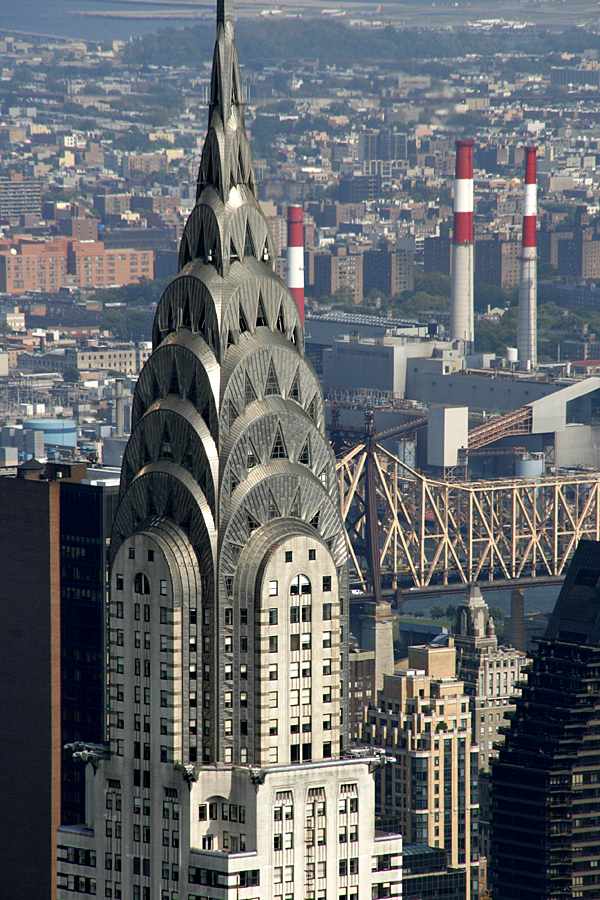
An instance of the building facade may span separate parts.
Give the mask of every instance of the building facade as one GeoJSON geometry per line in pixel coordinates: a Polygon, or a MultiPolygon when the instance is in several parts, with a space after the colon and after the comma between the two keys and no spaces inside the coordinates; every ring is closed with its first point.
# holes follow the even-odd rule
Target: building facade
{"type": "Polygon", "coordinates": [[[600,592],[600,542],[582,541],[576,550],[547,629],[534,656],[528,679],[517,702],[499,757],[492,767],[491,884],[494,900],[553,900],[560,897],[595,898],[600,895],[598,860],[600,840],[597,809],[597,784],[600,779],[598,756],[598,732],[600,728],[600,705],[597,680],[600,669],[600,592]]]}
{"type": "Polygon", "coordinates": [[[334,458],[325,436],[324,405],[317,378],[305,356],[303,324],[292,296],[275,274],[273,244],[257,198],[256,180],[244,126],[241,79],[233,35],[233,12],[230,0],[219,0],[208,131],[199,171],[197,199],[181,240],[179,273],[162,296],[155,318],[152,354],[140,376],[134,396],[132,434],[123,459],[120,503],[112,534],[108,668],[108,742],[74,749],[87,766],[88,804],[85,824],[59,832],[58,897],[67,900],[74,890],[122,900],[221,898],[229,888],[242,900],[293,897],[365,899],[400,895],[401,836],[375,833],[373,772],[385,762],[385,753],[348,759],[348,600],[346,541],[339,507],[334,458]]]}
{"type": "Polygon", "coordinates": [[[465,692],[470,698],[469,707],[472,714],[472,739],[479,747],[479,768],[488,771],[491,758],[497,754],[495,743],[502,738],[502,729],[515,708],[513,699],[519,692],[518,685],[524,676],[523,672],[528,662],[526,654],[512,647],[499,646],[493,619],[477,585],[471,584],[468,588],[458,608],[454,639],[457,653],[457,677],[464,682],[465,692]]]}
{"type": "Polygon", "coordinates": [[[91,240],[72,240],[65,237],[50,241],[29,241],[21,240],[12,245],[5,241],[0,248],[0,292],[18,295],[33,291],[56,293],[63,287],[84,287],[95,288],[136,282],[145,278],[150,279],[154,277],[154,255],[152,250],[141,250],[124,248],[106,249],[102,242],[91,240]]]}
{"type": "Polygon", "coordinates": [[[379,692],[377,706],[366,709],[362,740],[368,746],[382,746],[395,757],[395,762],[381,769],[377,780],[376,811],[383,821],[394,822],[407,844],[424,844],[445,850],[448,866],[464,871],[465,898],[477,898],[479,889],[478,798],[478,747],[472,739],[469,701],[462,682],[455,677],[456,655],[452,636],[446,636],[444,644],[409,647],[408,668],[392,676],[384,676],[384,689],[379,692]]]}

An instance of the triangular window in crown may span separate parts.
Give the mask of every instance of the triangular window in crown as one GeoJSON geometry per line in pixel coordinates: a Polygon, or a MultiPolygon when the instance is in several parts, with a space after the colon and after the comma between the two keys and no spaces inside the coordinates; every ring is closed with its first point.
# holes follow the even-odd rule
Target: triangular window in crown
{"type": "Polygon", "coordinates": [[[211,248],[209,249],[205,260],[207,264],[211,264],[217,266],[218,258],[218,247],[216,237],[212,243],[211,248]]]}
{"type": "Polygon", "coordinates": [[[270,259],[270,254],[269,250],[268,237],[267,237],[263,246],[261,257],[262,261],[268,263],[270,259]]]}
{"type": "Polygon", "coordinates": [[[169,304],[167,315],[168,329],[169,333],[176,331],[176,324],[174,315],[172,309],[171,305],[169,304]]]}
{"type": "Polygon", "coordinates": [[[204,303],[202,303],[198,325],[198,330],[200,334],[205,335],[206,327],[206,309],[204,303]]]}
{"type": "Polygon", "coordinates": [[[196,245],[195,259],[204,259],[205,253],[204,236],[204,232],[202,223],[201,222],[196,245]]]}
{"type": "Polygon", "coordinates": [[[239,261],[239,255],[237,249],[233,240],[233,238],[230,238],[230,263],[233,263],[235,261],[239,261]]]}
{"type": "Polygon", "coordinates": [[[250,470],[255,467],[259,464],[260,460],[252,441],[248,438],[247,451],[247,461],[246,465],[248,470],[250,470]]]}
{"type": "Polygon", "coordinates": [[[189,537],[191,531],[192,525],[192,521],[191,512],[189,512],[183,520],[179,524],[180,526],[186,533],[189,537]]]}
{"type": "Polygon", "coordinates": [[[174,459],[168,426],[165,422],[159,453],[159,458],[164,459],[174,459]]]}
{"type": "Polygon", "coordinates": [[[239,333],[241,334],[245,332],[249,331],[249,329],[244,311],[240,301],[239,308],[239,316],[238,321],[239,333]]]}
{"type": "Polygon", "coordinates": [[[251,536],[259,527],[260,529],[260,524],[257,520],[248,510],[246,514],[247,518],[247,523],[248,531],[251,536]]]}
{"type": "Polygon", "coordinates": [[[235,71],[232,74],[232,87],[231,100],[232,104],[236,104],[239,102],[238,91],[237,81],[235,75],[235,71]]]}
{"type": "Polygon", "coordinates": [[[157,516],[158,512],[155,501],[154,496],[150,489],[148,492],[148,511],[150,516],[157,516]]]}
{"type": "Polygon", "coordinates": [[[187,398],[189,402],[196,406],[197,406],[197,394],[196,381],[195,377],[193,377],[188,391],[187,398]]]}
{"type": "Polygon", "coordinates": [[[204,494],[206,495],[207,485],[207,479],[206,472],[207,471],[203,470],[200,475],[199,481],[199,485],[204,494]]]}
{"type": "Polygon", "coordinates": [[[206,184],[212,184],[213,175],[212,156],[212,150],[210,146],[207,149],[207,156],[205,168],[205,176],[204,180],[206,184]]]}
{"type": "Polygon", "coordinates": [[[231,329],[228,329],[227,346],[227,350],[231,345],[235,344],[235,340],[232,332],[231,329]]]}
{"type": "Polygon", "coordinates": [[[310,466],[311,464],[310,443],[310,439],[308,435],[298,457],[298,462],[303,465],[310,466]]]}
{"type": "Polygon", "coordinates": [[[257,309],[256,326],[268,326],[268,321],[265,310],[263,299],[261,293],[259,293],[259,296],[257,309]]]}
{"type": "Polygon", "coordinates": [[[269,364],[269,368],[264,391],[264,395],[276,395],[280,394],[280,389],[274,365],[272,358],[269,364]]]}
{"type": "Polygon", "coordinates": [[[172,520],[175,519],[173,498],[172,493],[170,493],[165,507],[164,516],[172,520]]]}
{"type": "Polygon", "coordinates": [[[280,305],[277,318],[277,328],[281,333],[285,334],[285,326],[283,312],[282,305],[280,305]]]}
{"type": "Polygon", "coordinates": [[[190,437],[183,460],[183,464],[185,468],[192,472],[194,468],[194,457],[192,445],[192,440],[190,437]]]}
{"type": "Polygon", "coordinates": [[[246,226],[245,239],[244,256],[245,258],[249,256],[255,256],[256,254],[254,243],[251,232],[250,228],[250,224],[247,219],[246,226]]]}
{"type": "Polygon", "coordinates": [[[161,397],[161,391],[156,374],[155,372],[153,377],[152,392],[152,402],[153,402],[161,397]]]}
{"type": "Polygon", "coordinates": [[[181,320],[182,327],[191,328],[191,318],[190,309],[189,296],[186,295],[182,317],[182,322],[181,320]]]}
{"type": "Polygon", "coordinates": [[[233,494],[240,482],[236,475],[232,472],[230,474],[230,493],[233,494]]]}
{"type": "Polygon", "coordinates": [[[212,183],[217,193],[221,193],[221,179],[220,168],[218,160],[215,160],[213,171],[213,176],[212,183]]]}
{"type": "Polygon", "coordinates": [[[245,173],[245,169],[242,151],[241,146],[238,151],[238,159],[239,175],[240,183],[245,183],[246,179],[245,173]]]}
{"type": "Polygon", "coordinates": [[[229,426],[230,428],[238,417],[238,412],[233,400],[229,399],[229,426]]]}
{"type": "Polygon", "coordinates": [[[310,524],[313,527],[318,530],[319,528],[320,514],[320,510],[317,510],[317,511],[310,521],[309,525],[310,524]]]}
{"type": "Polygon", "coordinates": [[[291,504],[289,512],[289,516],[296,517],[300,517],[300,489],[298,488],[295,494],[291,504]]]}
{"type": "Polygon", "coordinates": [[[276,431],[271,451],[270,458],[271,460],[288,458],[280,424],[278,425],[276,431]]]}
{"type": "Polygon", "coordinates": [[[177,366],[175,361],[173,364],[169,389],[168,393],[176,395],[181,397],[181,392],[177,366]]]}
{"type": "Polygon", "coordinates": [[[247,372],[245,374],[245,404],[248,405],[256,400],[257,396],[254,388],[249,376],[247,372]]]}
{"type": "Polygon", "coordinates": [[[152,456],[144,439],[143,443],[141,457],[141,466],[144,467],[152,462],[152,456]]]}
{"type": "Polygon", "coordinates": [[[192,259],[188,240],[185,238],[182,245],[182,268],[186,266],[192,259]]]}
{"type": "Polygon", "coordinates": [[[201,415],[207,427],[210,431],[210,404],[208,400],[207,400],[201,415]]]}
{"type": "Polygon", "coordinates": [[[299,387],[299,380],[298,371],[297,369],[292,381],[289,392],[289,398],[294,400],[301,403],[301,399],[299,387]]]}
{"type": "Polygon", "coordinates": [[[292,337],[292,341],[299,350],[300,346],[300,341],[298,329],[296,326],[293,330],[292,337]]]}
{"type": "Polygon", "coordinates": [[[328,488],[328,479],[327,468],[325,467],[321,472],[319,476],[320,481],[321,481],[326,488],[328,488]]]}
{"type": "Polygon", "coordinates": [[[316,422],[316,394],[315,394],[309,404],[307,411],[310,417],[316,422]]]}
{"type": "Polygon", "coordinates": [[[272,492],[269,489],[269,519],[280,518],[280,513],[278,507],[272,492]]]}

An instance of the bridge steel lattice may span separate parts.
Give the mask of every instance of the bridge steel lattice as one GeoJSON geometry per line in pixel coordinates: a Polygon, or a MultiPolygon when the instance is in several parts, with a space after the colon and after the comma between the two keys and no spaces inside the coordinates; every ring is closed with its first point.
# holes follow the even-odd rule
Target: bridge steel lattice
{"type": "Polygon", "coordinates": [[[471,581],[503,581],[522,577],[561,576],[579,539],[600,540],[600,473],[530,479],[526,478],[468,482],[431,480],[414,471],[370,437],[338,459],[337,468],[342,509],[351,546],[350,557],[355,577],[373,590],[376,597],[380,593],[371,572],[391,586],[411,584],[416,587],[471,581]]]}

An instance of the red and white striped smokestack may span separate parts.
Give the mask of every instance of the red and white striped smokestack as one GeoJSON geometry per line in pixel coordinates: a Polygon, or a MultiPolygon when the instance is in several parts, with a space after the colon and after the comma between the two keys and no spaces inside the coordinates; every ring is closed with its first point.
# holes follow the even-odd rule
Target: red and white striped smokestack
{"type": "Polygon", "coordinates": [[[536,171],[537,147],[525,147],[525,180],[523,204],[523,223],[518,316],[517,344],[519,369],[526,370],[537,368],[537,176],[536,171]]]}
{"type": "Polygon", "coordinates": [[[456,140],[456,170],[454,192],[454,214],[452,258],[450,336],[452,340],[460,340],[465,342],[465,349],[468,353],[473,349],[474,333],[474,263],[473,238],[473,141],[456,140]]]}
{"type": "Polygon", "coordinates": [[[288,206],[287,285],[295,299],[301,315],[302,320],[304,324],[304,246],[303,223],[303,206],[288,206]]]}

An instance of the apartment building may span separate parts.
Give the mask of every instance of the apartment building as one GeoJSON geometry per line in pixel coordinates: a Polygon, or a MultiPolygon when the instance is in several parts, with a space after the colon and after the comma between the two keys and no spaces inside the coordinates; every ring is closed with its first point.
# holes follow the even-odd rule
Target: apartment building
{"type": "Polygon", "coordinates": [[[0,291],[16,295],[34,291],[56,293],[63,287],[82,287],[95,288],[136,282],[143,278],[153,279],[154,275],[154,254],[152,250],[142,250],[123,248],[106,249],[103,242],[88,240],[75,241],[65,237],[50,241],[19,240],[11,246],[4,242],[0,245],[0,291]]]}

